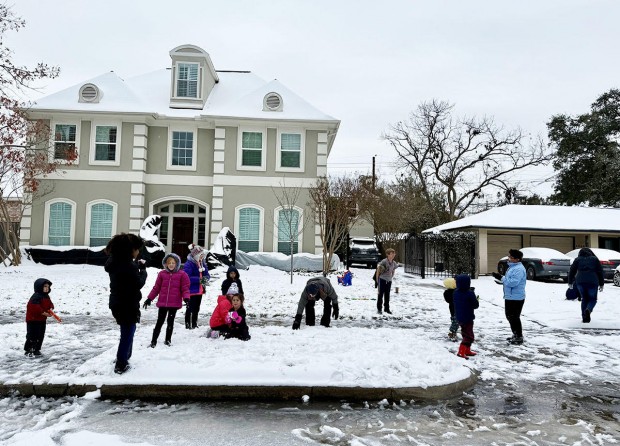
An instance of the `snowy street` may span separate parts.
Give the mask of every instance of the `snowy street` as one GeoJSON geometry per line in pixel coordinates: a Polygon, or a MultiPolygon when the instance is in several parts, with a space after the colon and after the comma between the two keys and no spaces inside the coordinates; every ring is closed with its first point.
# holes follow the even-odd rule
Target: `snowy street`
{"type": "MultiPolygon", "coordinates": [[[[253,267],[241,272],[252,339],[247,342],[204,339],[200,330],[185,330],[179,313],[171,347],[147,348],[157,311],[146,310],[135,339],[133,369],[122,377],[112,374],[112,362],[119,332],[107,308],[107,276],[100,267],[84,265],[46,266],[27,264],[19,268],[0,270],[1,326],[3,364],[0,382],[148,382],[155,378],[168,383],[205,382],[234,383],[251,377],[255,382],[318,383],[376,386],[418,382],[439,383],[470,367],[479,374],[479,382],[471,392],[453,400],[426,403],[419,401],[350,403],[256,403],[157,403],[100,401],[89,397],[57,399],[10,397],[0,400],[0,440],[8,444],[27,444],[36,432],[37,444],[91,444],[230,444],[277,444],[398,444],[402,442],[439,445],[492,444],[617,444],[620,438],[620,290],[608,282],[588,325],[581,322],[577,301],[564,301],[565,283],[528,282],[523,321],[526,341],[522,346],[509,346],[504,339],[510,334],[503,312],[502,289],[486,276],[472,282],[481,298],[475,324],[477,357],[466,361],[454,355],[459,344],[447,341],[449,315],[440,280],[408,277],[399,268],[396,281],[401,293],[392,295],[393,316],[377,316],[369,269],[354,269],[353,287],[336,286],[335,276],[330,277],[339,295],[341,318],[329,328],[304,326],[294,333],[290,328],[300,292],[309,275],[295,275],[292,286],[288,274],[265,267],[253,267]],[[37,276],[53,281],[51,296],[64,324],[49,321],[42,358],[26,359],[23,354],[25,304],[37,276]],[[164,433],[158,426],[162,419],[173,419],[175,428],[164,433]],[[264,364],[276,365],[281,374],[274,376],[264,364]],[[361,357],[350,351],[359,348],[367,353],[361,357]],[[183,372],[194,361],[201,367],[183,372]]],[[[203,304],[199,324],[206,326],[224,273],[218,270],[203,304]]],[[[142,294],[148,293],[158,270],[149,269],[149,278],[142,294]]]]}

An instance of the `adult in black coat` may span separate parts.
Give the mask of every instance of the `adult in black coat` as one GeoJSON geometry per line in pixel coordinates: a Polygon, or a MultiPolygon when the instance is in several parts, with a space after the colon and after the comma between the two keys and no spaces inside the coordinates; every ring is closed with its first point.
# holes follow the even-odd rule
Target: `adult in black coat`
{"type": "Polygon", "coordinates": [[[582,321],[588,324],[591,320],[591,314],[597,302],[597,291],[603,292],[604,283],[604,279],[602,267],[599,260],[590,248],[582,248],[579,252],[578,256],[571,265],[569,273],[568,282],[570,287],[576,287],[581,297],[581,305],[582,321]]]}
{"type": "Polygon", "coordinates": [[[137,324],[140,319],[140,311],[141,289],[144,285],[147,277],[146,264],[142,261],[136,261],[143,243],[141,238],[133,234],[120,233],[114,236],[106,247],[106,253],[110,256],[105,265],[105,270],[110,276],[110,288],[109,307],[113,316],[120,327],[120,337],[115,368],[115,372],[121,374],[129,369],[129,362],[132,352],[133,339],[137,324]]]}

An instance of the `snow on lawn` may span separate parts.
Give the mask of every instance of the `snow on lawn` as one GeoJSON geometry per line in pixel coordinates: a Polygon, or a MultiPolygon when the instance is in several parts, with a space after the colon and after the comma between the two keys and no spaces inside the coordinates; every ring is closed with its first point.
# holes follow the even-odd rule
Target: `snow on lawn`
{"type": "MultiPolygon", "coordinates": [[[[223,268],[211,271],[213,279],[202,304],[199,330],[184,329],[182,310],[178,315],[171,347],[163,346],[163,332],[155,349],[148,348],[157,311],[154,306],[142,312],[142,323],[138,325],[130,371],[120,377],[112,372],[118,338],[118,329],[108,310],[108,276],[101,267],[86,265],[62,265],[46,266],[27,263],[19,267],[0,269],[1,320],[0,335],[4,340],[0,352],[7,360],[0,374],[0,382],[205,384],[346,386],[381,387],[433,386],[457,381],[469,376],[469,368],[480,370],[482,380],[491,380],[512,373],[519,373],[533,380],[550,378],[569,381],[589,376],[589,367],[609,355],[612,359],[598,376],[616,379],[611,371],[620,368],[620,336],[601,336],[607,329],[620,330],[620,288],[607,284],[589,324],[581,323],[579,302],[564,300],[566,285],[560,282],[527,282],[527,297],[523,313],[525,345],[507,347],[505,339],[510,334],[503,310],[502,287],[486,276],[472,282],[481,298],[475,326],[477,357],[466,361],[454,355],[459,344],[446,341],[449,315],[440,278],[422,279],[407,275],[399,268],[394,285],[400,287],[400,294],[392,293],[392,315],[377,316],[371,269],[353,269],[353,287],[338,286],[334,275],[331,279],[339,295],[341,320],[332,321],[332,328],[302,326],[300,331],[290,330],[302,287],[312,275],[295,273],[292,285],[288,274],[268,267],[254,266],[240,272],[246,294],[246,306],[252,339],[248,342],[204,338],[204,334],[225,273],[223,268]],[[26,359],[22,350],[25,337],[24,309],[37,277],[45,277],[53,282],[51,297],[64,324],[50,321],[43,349],[44,358],[26,359]],[[555,357],[552,368],[545,359],[550,355],[555,357]]],[[[150,269],[143,296],[152,288],[158,269],[150,269]]],[[[320,304],[317,308],[317,324],[323,310],[320,304]]]]}

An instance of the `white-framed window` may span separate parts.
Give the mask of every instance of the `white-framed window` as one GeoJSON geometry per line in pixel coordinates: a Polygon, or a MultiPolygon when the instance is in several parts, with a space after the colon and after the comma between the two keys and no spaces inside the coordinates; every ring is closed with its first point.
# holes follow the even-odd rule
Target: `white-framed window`
{"type": "Polygon", "coordinates": [[[93,165],[112,165],[116,166],[120,165],[121,137],[121,122],[97,122],[93,121],[91,128],[91,139],[89,163],[93,165]]]}
{"type": "Polygon", "coordinates": [[[178,62],[176,66],[175,96],[181,98],[200,98],[200,93],[199,89],[200,85],[199,81],[200,77],[200,67],[198,63],[178,62]]]}
{"type": "Polygon", "coordinates": [[[265,161],[266,155],[266,129],[262,128],[239,128],[238,145],[237,170],[249,170],[264,171],[266,165],[265,161]]]}
{"type": "Polygon", "coordinates": [[[117,203],[107,200],[97,200],[86,203],[86,225],[85,243],[89,246],[105,246],[113,235],[116,233],[117,209],[118,207],[117,203]]]}
{"type": "Polygon", "coordinates": [[[64,198],[47,201],[45,205],[44,236],[44,244],[56,246],[69,246],[74,244],[74,234],[75,224],[76,204],[74,201],[64,198]]]}
{"type": "Polygon", "coordinates": [[[264,216],[264,211],[262,207],[255,205],[248,204],[246,205],[241,205],[235,208],[235,234],[237,234],[237,248],[242,251],[247,252],[255,252],[263,250],[263,238],[264,216]]]}
{"type": "Polygon", "coordinates": [[[297,206],[290,208],[277,207],[274,211],[274,221],[277,222],[274,232],[276,248],[278,252],[289,255],[298,253],[302,243],[303,221],[303,210],[297,206]],[[293,242],[291,248],[291,238],[293,242]]]}
{"type": "Polygon", "coordinates": [[[276,170],[280,171],[299,172],[304,170],[305,164],[305,132],[300,129],[279,129],[277,140],[277,161],[276,170]]]}
{"type": "Polygon", "coordinates": [[[196,137],[197,133],[196,129],[180,128],[174,128],[170,127],[168,133],[169,135],[168,148],[169,146],[167,168],[170,170],[189,170],[196,171],[197,142],[196,137]]]}
{"type": "Polygon", "coordinates": [[[80,130],[80,122],[51,122],[51,139],[52,141],[50,155],[50,160],[63,162],[71,160],[71,154],[74,150],[75,159],[74,162],[78,163],[80,130]]]}

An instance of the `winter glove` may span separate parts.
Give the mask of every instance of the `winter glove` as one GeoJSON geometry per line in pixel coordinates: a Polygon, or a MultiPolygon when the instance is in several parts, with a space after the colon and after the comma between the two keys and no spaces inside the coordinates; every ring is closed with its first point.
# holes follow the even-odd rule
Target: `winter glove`
{"type": "Polygon", "coordinates": [[[302,315],[298,314],[295,317],[294,322],[292,328],[294,330],[298,330],[300,327],[301,322],[302,318],[302,315]]]}
{"type": "Polygon", "coordinates": [[[145,310],[150,306],[152,302],[151,300],[147,298],[144,303],[143,305],[143,309],[145,309],[145,310]]]}
{"type": "Polygon", "coordinates": [[[500,280],[502,279],[502,275],[496,272],[492,272],[492,275],[495,279],[500,280]]]}
{"type": "Polygon", "coordinates": [[[338,304],[333,304],[333,310],[332,312],[333,318],[337,320],[339,317],[339,308],[338,304]]]}
{"type": "Polygon", "coordinates": [[[209,282],[207,277],[203,276],[200,280],[200,282],[203,287],[203,288],[209,285],[209,282]]]}
{"type": "Polygon", "coordinates": [[[184,300],[183,298],[183,302],[185,305],[186,307],[189,303],[190,299],[185,298],[184,300]]]}
{"type": "Polygon", "coordinates": [[[145,270],[146,268],[146,261],[143,259],[139,259],[138,261],[137,259],[138,268],[141,270],[145,270]]]}
{"type": "Polygon", "coordinates": [[[604,286],[602,285],[600,285],[598,289],[600,291],[598,292],[603,292],[603,290],[604,286]]]}
{"type": "Polygon", "coordinates": [[[242,321],[242,317],[235,311],[234,310],[230,316],[232,320],[238,324],[240,324],[242,321]]]}

